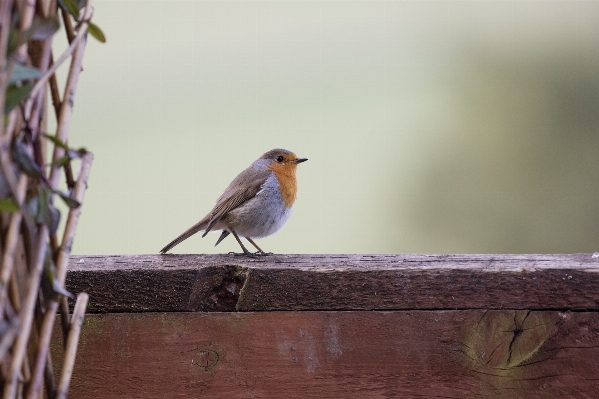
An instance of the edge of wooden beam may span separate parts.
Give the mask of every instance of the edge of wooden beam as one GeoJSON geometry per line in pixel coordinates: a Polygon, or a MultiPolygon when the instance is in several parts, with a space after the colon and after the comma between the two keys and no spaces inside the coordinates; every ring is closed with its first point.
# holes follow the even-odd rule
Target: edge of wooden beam
{"type": "Polygon", "coordinates": [[[90,294],[89,312],[218,311],[328,310],[382,310],[503,309],[570,310],[599,310],[599,260],[590,254],[522,255],[441,255],[403,254],[399,255],[276,255],[252,258],[230,255],[177,255],[71,256],[66,286],[72,293],[85,292],[90,294]]]}

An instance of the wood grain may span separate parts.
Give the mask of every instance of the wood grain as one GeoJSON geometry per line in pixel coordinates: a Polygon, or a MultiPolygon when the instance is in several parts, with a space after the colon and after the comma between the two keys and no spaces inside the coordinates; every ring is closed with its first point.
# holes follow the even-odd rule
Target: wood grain
{"type": "MultiPolygon", "coordinates": [[[[86,315],[70,391],[73,398],[163,398],[186,397],[251,398],[397,398],[595,398],[599,387],[599,318],[598,312],[446,310],[442,311],[360,311],[209,313],[143,313],[86,315]]],[[[53,346],[52,358],[61,359],[61,343],[57,340],[53,346]]]]}
{"type": "Polygon", "coordinates": [[[589,254],[567,255],[277,255],[253,258],[230,255],[157,255],[72,257],[66,285],[71,292],[88,292],[90,296],[89,312],[210,311],[325,310],[478,309],[599,310],[599,259],[589,254]]]}

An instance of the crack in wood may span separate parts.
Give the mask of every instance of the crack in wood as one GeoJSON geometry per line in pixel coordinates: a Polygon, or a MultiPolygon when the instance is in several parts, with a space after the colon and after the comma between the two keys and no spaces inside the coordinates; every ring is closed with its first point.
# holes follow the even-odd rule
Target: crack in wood
{"type": "Polygon", "coordinates": [[[516,368],[522,368],[530,366],[533,366],[547,361],[552,360],[552,357],[545,357],[543,358],[538,360],[532,361],[528,361],[528,362],[512,366],[509,368],[499,368],[502,370],[508,370],[516,368]]]}
{"type": "Polygon", "coordinates": [[[485,363],[487,366],[492,359],[493,355],[496,351],[496,350],[502,346],[503,346],[503,342],[500,342],[493,350],[490,354],[489,354],[487,362],[485,363]]]}
{"type": "Polygon", "coordinates": [[[519,324],[517,318],[518,313],[514,310],[514,323],[515,327],[513,331],[513,336],[508,348],[508,354],[507,365],[510,365],[513,353],[513,346],[515,342],[521,335],[524,331],[523,326],[525,321],[530,314],[530,309],[523,319],[519,324]]]}

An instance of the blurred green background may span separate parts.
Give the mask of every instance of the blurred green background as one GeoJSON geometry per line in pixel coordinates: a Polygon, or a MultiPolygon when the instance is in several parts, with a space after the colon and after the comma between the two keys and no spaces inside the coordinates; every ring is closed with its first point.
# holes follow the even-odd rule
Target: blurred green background
{"type": "MultiPolygon", "coordinates": [[[[310,159],[298,168],[299,192],[293,216],[281,232],[258,242],[264,250],[281,253],[523,253],[592,252],[599,249],[599,1],[428,1],[424,2],[368,1],[127,1],[97,0],[94,19],[109,39],[105,46],[89,39],[70,132],[70,144],[94,151],[95,159],[74,248],[74,254],[128,254],[155,253],[173,238],[203,217],[235,175],[266,151],[280,146],[310,159]]],[[[202,238],[197,234],[174,249],[180,253],[206,253],[240,251],[233,238],[214,248],[218,233],[202,238]]],[[[57,54],[65,43],[56,43],[57,54]]]]}

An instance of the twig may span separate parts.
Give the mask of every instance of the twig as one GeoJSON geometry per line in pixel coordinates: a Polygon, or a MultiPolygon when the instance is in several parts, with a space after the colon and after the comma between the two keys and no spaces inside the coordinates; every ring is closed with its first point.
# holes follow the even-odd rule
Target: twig
{"type": "Polygon", "coordinates": [[[5,134],[2,136],[0,136],[0,148],[9,148],[15,129],[16,124],[19,119],[18,113],[12,112],[8,115],[8,121],[6,127],[5,134]]]}
{"type": "Polygon", "coordinates": [[[14,199],[16,200],[18,205],[22,205],[21,202],[21,198],[18,197],[18,193],[19,181],[22,179],[18,179],[14,172],[13,167],[13,163],[9,155],[9,148],[2,148],[0,154],[0,163],[1,171],[14,199]]]}
{"type": "MultiPolygon", "coordinates": [[[[38,393],[41,389],[41,384],[45,361],[47,355],[57,309],[59,303],[53,301],[49,305],[44,317],[40,331],[39,345],[31,382],[27,394],[27,398],[34,398],[38,397],[38,393]]],[[[56,272],[55,279],[60,285],[64,285],[70,252],[74,237],[77,224],[81,211],[80,207],[70,209],[65,227],[62,244],[60,248],[56,264],[56,272]]],[[[83,199],[93,159],[93,153],[86,153],[82,158],[78,179],[73,192],[74,199],[81,203],[83,199]]],[[[63,331],[68,330],[68,326],[63,325],[63,331]]]]}
{"type": "Polygon", "coordinates": [[[27,390],[27,399],[37,398],[37,393],[41,389],[44,372],[49,352],[51,337],[52,339],[52,330],[54,326],[54,319],[58,306],[57,302],[52,301],[48,306],[42,320],[42,325],[40,329],[40,337],[36,355],[35,364],[33,367],[33,376],[27,390]]]}
{"type": "Polygon", "coordinates": [[[69,189],[73,189],[75,184],[72,167],[71,161],[69,160],[64,166],[66,184],[69,189]]]}
{"type": "MultiPolygon", "coordinates": [[[[32,23],[35,12],[35,1],[22,2],[24,6],[20,9],[21,16],[20,19],[20,29],[21,33],[27,32],[30,28],[32,23]]],[[[17,50],[20,60],[27,60],[27,55],[28,43],[24,42],[17,50]]]]}
{"type": "MultiPolygon", "coordinates": [[[[84,22],[75,38],[67,51],[73,54],[59,116],[56,137],[65,143],[71,116],[74,96],[80,72],[85,43],[83,39],[87,30],[88,23],[84,22]]],[[[40,343],[34,368],[32,380],[28,390],[28,397],[36,397],[41,388],[41,382],[58,304],[57,302],[51,302],[45,315],[40,332],[40,343]]],[[[80,173],[73,195],[77,201],[82,202],[83,194],[86,186],[93,155],[89,153],[82,157],[80,173]]],[[[63,243],[60,248],[56,263],[57,267],[56,279],[59,284],[64,285],[64,283],[72,239],[66,239],[69,245],[65,247],[65,238],[63,243]]],[[[66,238],[73,234],[76,226],[80,209],[70,209],[64,234],[66,238]],[[75,212],[74,222],[72,216],[75,212]]],[[[53,166],[50,171],[50,184],[53,188],[58,186],[60,168],[53,166]]],[[[89,0],[83,12],[85,22],[91,18],[91,3],[89,0]]],[[[64,151],[61,147],[55,145],[53,157],[54,161],[61,157],[64,151]]],[[[48,76],[62,61],[58,60],[44,76],[48,76]]],[[[36,85],[40,83],[42,78],[36,85]]]]}
{"type": "MultiPolygon", "coordinates": [[[[43,88],[45,84],[56,71],[61,64],[78,48],[78,44],[83,40],[87,32],[88,22],[84,22],[81,27],[76,36],[67,49],[63,52],[59,58],[38,80],[32,89],[30,93],[29,98],[37,94],[37,92],[43,88]]],[[[91,14],[88,12],[86,15],[91,14]]],[[[89,18],[85,19],[89,21],[89,18]]],[[[63,103],[64,101],[67,99],[63,99],[63,103]]],[[[79,62],[79,67],[81,64],[79,62]]]]}
{"type": "MultiPolygon", "coordinates": [[[[61,103],[59,92],[57,79],[55,74],[50,75],[49,83],[51,96],[53,105],[55,112],[56,118],[58,118],[60,113],[61,103]]],[[[53,56],[51,56],[51,60],[50,65],[53,65],[53,56]]]]}
{"type": "MultiPolygon", "coordinates": [[[[24,35],[31,27],[35,13],[36,1],[24,1],[20,10],[20,35],[24,35]]],[[[26,62],[28,59],[28,51],[29,45],[28,41],[24,41],[16,50],[16,56],[11,61],[9,58],[8,73],[10,75],[14,66],[14,61],[15,59],[20,62],[26,62]]],[[[25,101],[21,104],[25,104],[23,108],[27,110],[27,114],[31,106],[31,101],[32,95],[25,101]]]]}
{"type": "MultiPolygon", "coordinates": [[[[66,142],[73,106],[75,92],[81,70],[85,41],[84,37],[88,27],[88,21],[90,20],[92,11],[91,6],[91,0],[88,0],[87,5],[84,11],[84,20],[78,33],[71,46],[79,41],[82,43],[74,48],[73,54],[73,58],[71,63],[63,97],[57,128],[56,137],[63,142],[66,142]]],[[[53,187],[57,187],[58,183],[60,168],[56,166],[51,168],[50,181],[53,187]]],[[[63,156],[64,149],[56,145],[54,148],[53,162],[63,156]]]]}
{"type": "Polygon", "coordinates": [[[3,359],[5,355],[12,345],[17,334],[20,324],[18,318],[14,318],[16,319],[11,321],[11,325],[9,326],[7,331],[5,331],[0,341],[0,359],[3,359]]]}
{"type": "MultiPolygon", "coordinates": [[[[2,258],[2,262],[0,274],[0,283],[2,287],[0,291],[0,315],[4,313],[5,302],[8,296],[7,293],[10,276],[12,275],[14,260],[14,253],[17,245],[23,213],[19,210],[12,214],[4,245],[4,252],[2,258]]],[[[24,198],[28,180],[24,173],[20,178],[17,186],[18,202],[22,203],[24,198]]]]}
{"type": "Polygon", "coordinates": [[[48,399],[55,399],[57,390],[54,373],[52,360],[49,352],[47,358],[45,370],[45,380],[46,392],[48,399]]]}
{"type": "MultiPolygon", "coordinates": [[[[38,329],[33,327],[34,312],[39,290],[49,237],[49,226],[42,224],[29,226],[30,218],[23,209],[28,180],[24,172],[17,176],[14,170],[10,151],[13,134],[17,134],[22,114],[33,131],[37,131],[42,117],[45,86],[49,82],[57,116],[57,138],[66,143],[73,105],[73,100],[80,73],[88,26],[93,12],[90,0],[88,0],[74,33],[70,17],[63,12],[63,16],[70,43],[67,49],[55,63],[51,63],[51,36],[44,41],[40,58],[35,58],[42,75],[36,82],[25,102],[0,123],[0,173],[4,174],[14,197],[21,209],[11,215],[2,249],[2,263],[0,267],[0,282],[16,282],[15,267],[15,253],[18,248],[19,236],[23,229],[36,231],[29,237],[25,248],[28,260],[27,281],[8,291],[9,284],[3,284],[0,288],[0,316],[8,317],[12,324],[0,340],[0,355],[11,354],[7,362],[8,369],[3,382],[3,397],[12,399],[23,394],[23,379],[29,380],[27,397],[38,398],[41,392],[41,379],[45,376],[48,398],[54,398],[56,393],[49,348],[58,302],[51,302],[42,318],[38,336],[38,329]],[[58,92],[55,72],[70,56],[71,62],[62,100],[58,92]],[[39,348],[31,371],[27,352],[28,346],[39,348]],[[9,292],[16,299],[22,300],[16,316],[8,299],[9,292]]],[[[88,300],[87,294],[80,294],[78,298],[71,322],[68,322],[68,303],[61,297],[62,313],[67,319],[64,324],[72,327],[68,332],[64,364],[59,386],[59,397],[66,397],[73,368],[81,324],[88,300]]],[[[27,60],[27,41],[19,47],[15,58],[7,58],[7,42],[14,0],[0,0],[0,112],[4,111],[5,95],[11,70],[17,59],[27,60]]],[[[70,210],[61,245],[56,247],[57,283],[64,285],[68,260],[80,212],[78,208],[70,210]]],[[[21,32],[29,30],[36,8],[41,16],[56,13],[56,0],[50,0],[49,7],[44,7],[40,0],[30,0],[21,4],[19,23],[21,32]]],[[[93,156],[89,153],[82,157],[80,173],[73,188],[72,171],[66,168],[67,179],[73,189],[73,196],[81,203],[85,190],[93,156]]],[[[45,176],[39,177],[52,188],[57,188],[62,169],[51,163],[48,180],[45,176]]],[[[43,146],[37,148],[35,160],[43,166],[43,146]]],[[[53,161],[62,156],[65,151],[59,146],[54,146],[53,161]]],[[[34,133],[34,142],[40,142],[34,133]]]]}
{"type": "Polygon", "coordinates": [[[9,288],[9,294],[10,302],[5,300],[4,304],[4,308],[7,308],[10,304],[16,311],[20,310],[22,306],[20,293],[19,291],[20,289],[17,274],[13,272],[10,277],[9,285],[8,290],[9,288]]]}
{"type": "MultiPolygon", "coordinates": [[[[62,243],[58,253],[56,264],[56,278],[59,283],[64,286],[68,264],[77,226],[81,212],[81,207],[76,208],[70,208],[63,235],[62,243]]],[[[79,203],[83,202],[85,192],[93,158],[93,154],[88,152],[82,157],[81,162],[79,176],[73,190],[73,196],[79,203]]],[[[66,298],[62,298],[61,305],[61,318],[63,331],[68,330],[68,304],[66,298]]]]}
{"type": "Polygon", "coordinates": [[[59,248],[58,237],[57,239],[56,233],[54,233],[50,235],[50,246],[52,250],[53,258],[53,260],[55,263],[57,258],[56,258],[59,248]]]}
{"type": "MultiPolygon", "coordinates": [[[[5,103],[5,95],[8,85],[9,77],[8,72],[8,61],[7,56],[9,31],[10,31],[11,11],[13,3],[13,0],[0,0],[0,112],[4,113],[5,103]]],[[[4,137],[4,123],[0,121],[0,137],[4,137]]]]}
{"type": "MultiPolygon", "coordinates": [[[[42,105],[44,96],[47,91],[40,91],[37,95],[31,97],[35,106],[32,109],[31,115],[29,119],[29,126],[33,132],[39,132],[40,116],[42,112],[46,113],[42,105]]],[[[50,36],[44,40],[41,46],[39,61],[39,65],[36,65],[40,71],[46,71],[50,65],[52,52],[51,52],[53,36],[50,36]]],[[[43,152],[42,154],[42,158],[38,160],[40,165],[44,165],[43,152]]],[[[37,2],[38,8],[43,9],[41,6],[41,2],[37,2]]],[[[37,140],[39,143],[41,140],[37,140]]]]}
{"type": "MultiPolygon", "coordinates": [[[[70,209],[66,223],[56,268],[58,281],[62,284],[64,284],[68,264],[72,245],[74,240],[76,229],[81,211],[81,207],[70,209]]],[[[83,200],[93,159],[93,155],[90,151],[82,156],[81,161],[79,176],[73,191],[73,198],[81,203],[83,200]]]]}
{"type": "MultiPolygon", "coordinates": [[[[21,209],[17,211],[11,216],[3,250],[0,274],[0,281],[2,285],[0,292],[0,315],[3,313],[8,295],[7,291],[9,288],[8,282],[12,273],[14,262],[14,253],[18,240],[23,214],[23,208],[28,180],[27,176],[23,173],[18,179],[15,175],[14,170],[10,161],[9,150],[13,132],[16,128],[19,117],[18,113],[12,112],[8,117],[7,132],[4,136],[0,137],[0,173],[4,174],[6,180],[14,198],[21,209]]],[[[15,294],[13,289],[13,297],[16,298],[15,294]]],[[[16,305],[18,301],[12,301],[16,305]]]]}
{"type": "Polygon", "coordinates": [[[61,9],[61,15],[65,26],[65,30],[67,35],[67,39],[70,44],[73,40],[75,35],[71,20],[69,14],[63,9],[61,9]]]}
{"type": "Polygon", "coordinates": [[[14,130],[16,130],[18,121],[20,117],[17,113],[11,112],[8,117],[7,130],[7,135],[0,137],[0,154],[1,170],[5,177],[14,199],[18,201],[17,192],[17,178],[14,173],[13,166],[10,155],[10,148],[14,130]]]}
{"type": "Polygon", "coordinates": [[[60,307],[61,323],[63,331],[63,345],[66,345],[66,340],[68,333],[70,313],[68,302],[68,300],[65,296],[60,299],[60,307]]]}
{"type": "Polygon", "coordinates": [[[57,399],[66,399],[69,387],[71,376],[73,371],[76,353],[82,324],[89,297],[87,293],[80,293],[77,298],[72,317],[70,330],[65,351],[61,377],[59,383],[57,394],[57,399]]]}
{"type": "Polygon", "coordinates": [[[48,355],[55,315],[57,310],[57,302],[52,301],[47,307],[46,311],[43,318],[39,334],[39,344],[37,349],[35,362],[33,370],[33,375],[27,391],[27,399],[38,398],[40,394],[44,371],[46,364],[48,355]]]}
{"type": "MultiPolygon", "coordinates": [[[[22,361],[21,373],[19,377],[20,379],[21,380],[18,382],[27,381],[31,378],[31,373],[29,365],[29,360],[27,356],[24,356],[24,358],[22,361]]],[[[20,388],[19,391],[21,390],[20,388]]]]}
{"type": "Polygon", "coordinates": [[[35,304],[37,299],[46,250],[46,244],[48,236],[48,227],[42,223],[39,229],[36,242],[36,247],[35,258],[33,263],[34,267],[30,272],[30,278],[27,287],[27,292],[23,306],[20,310],[19,317],[22,323],[21,328],[13,349],[9,374],[4,386],[4,398],[12,398],[16,395],[19,373],[23,364],[31,330],[35,304]]]}

